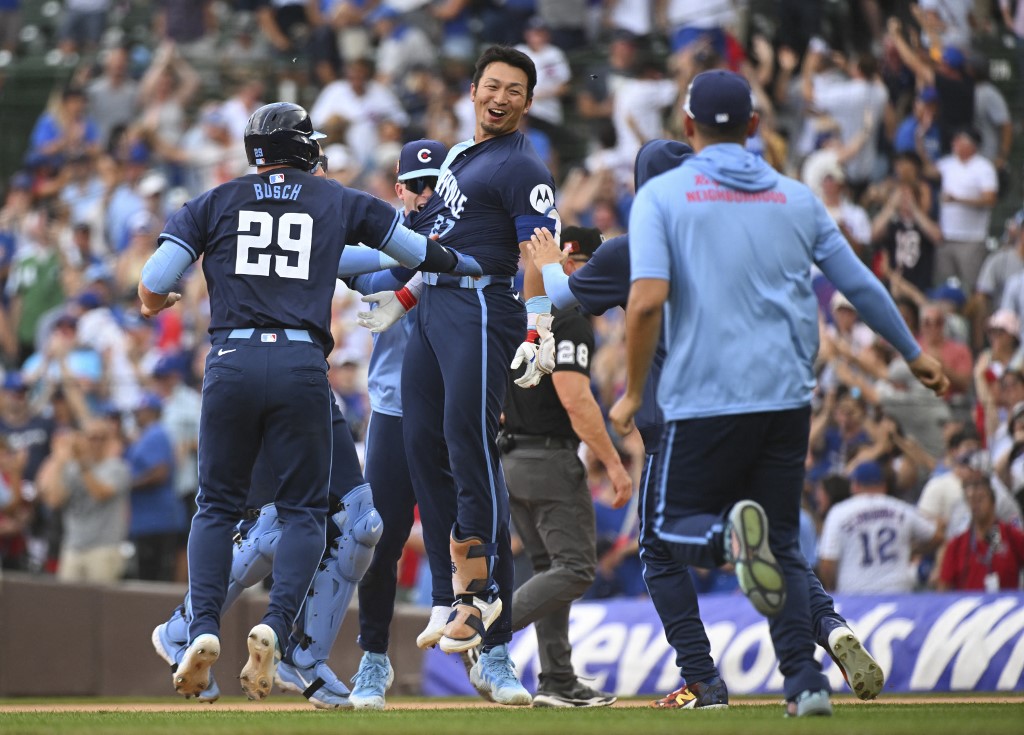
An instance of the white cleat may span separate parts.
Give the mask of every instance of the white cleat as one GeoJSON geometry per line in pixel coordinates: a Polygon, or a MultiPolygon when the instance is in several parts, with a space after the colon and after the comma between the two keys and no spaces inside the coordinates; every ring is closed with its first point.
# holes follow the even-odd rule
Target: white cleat
{"type": "Polygon", "coordinates": [[[430,618],[425,628],[416,638],[416,645],[421,649],[427,649],[436,646],[440,640],[442,636],[452,610],[451,606],[432,606],[431,611],[430,618]]]}
{"type": "Polygon", "coordinates": [[[210,686],[210,669],[220,656],[220,645],[218,636],[210,634],[204,634],[197,637],[186,650],[177,669],[172,675],[172,682],[176,691],[186,697],[198,697],[210,686]]]}
{"type": "Polygon", "coordinates": [[[250,700],[262,700],[270,694],[275,677],[277,662],[279,658],[276,634],[270,626],[261,623],[253,627],[248,636],[247,643],[249,658],[242,670],[239,677],[242,690],[250,700]]]}
{"type": "Polygon", "coordinates": [[[461,653],[481,645],[483,641],[483,635],[498,618],[502,610],[502,603],[500,597],[489,603],[474,596],[472,606],[464,605],[457,605],[454,609],[457,615],[460,608],[476,608],[480,613],[479,623],[483,625],[473,625],[470,621],[471,613],[466,617],[461,631],[464,635],[458,635],[459,620],[454,615],[450,619],[455,623],[446,629],[447,633],[440,638],[440,649],[446,653],[461,653]],[[469,635],[465,635],[467,627],[471,631],[469,635]]]}

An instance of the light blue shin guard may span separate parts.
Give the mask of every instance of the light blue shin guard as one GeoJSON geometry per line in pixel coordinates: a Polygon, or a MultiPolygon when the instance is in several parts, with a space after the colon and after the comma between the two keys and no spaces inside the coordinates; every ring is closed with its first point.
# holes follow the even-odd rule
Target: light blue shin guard
{"type": "Polygon", "coordinates": [[[321,564],[315,575],[305,604],[300,614],[301,636],[291,654],[292,662],[302,669],[327,660],[358,584],[371,562],[374,548],[383,533],[383,522],[373,505],[371,489],[367,483],[350,491],[342,500],[344,507],[331,518],[340,530],[340,535],[331,547],[329,555],[321,564]]]}

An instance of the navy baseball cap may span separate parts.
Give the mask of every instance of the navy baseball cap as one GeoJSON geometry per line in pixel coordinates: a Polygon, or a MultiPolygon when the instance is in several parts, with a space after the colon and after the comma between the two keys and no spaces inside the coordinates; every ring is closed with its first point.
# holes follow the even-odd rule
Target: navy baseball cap
{"type": "Polygon", "coordinates": [[[27,386],[21,373],[16,371],[8,372],[4,379],[3,386],[4,389],[10,391],[18,391],[25,390],[27,386]]]}
{"type": "Polygon", "coordinates": [[[561,234],[561,242],[563,247],[568,249],[569,255],[577,255],[592,256],[603,241],[603,237],[598,229],[575,226],[569,226],[562,229],[561,234]]]}
{"type": "Polygon", "coordinates": [[[850,481],[864,485],[879,485],[884,483],[881,466],[876,462],[872,461],[866,461],[857,465],[852,472],[850,476],[850,481]]]}
{"type": "Polygon", "coordinates": [[[427,177],[432,177],[436,178],[440,176],[440,168],[447,154],[447,150],[444,144],[434,140],[421,139],[404,144],[401,151],[398,168],[398,181],[405,181],[409,179],[427,177]]]}
{"type": "Polygon", "coordinates": [[[743,76],[726,70],[716,69],[698,74],[690,84],[683,108],[687,115],[699,123],[714,126],[730,126],[749,120],[753,113],[754,104],[751,87],[743,76]]]}
{"type": "Polygon", "coordinates": [[[151,392],[145,392],[140,398],[134,407],[134,411],[153,410],[158,411],[162,409],[163,402],[159,395],[151,392]]]}

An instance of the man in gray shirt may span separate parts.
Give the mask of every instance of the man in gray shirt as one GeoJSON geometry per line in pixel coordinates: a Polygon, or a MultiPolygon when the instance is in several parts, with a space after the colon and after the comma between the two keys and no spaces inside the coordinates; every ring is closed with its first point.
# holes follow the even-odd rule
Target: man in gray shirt
{"type": "Polygon", "coordinates": [[[92,418],[82,431],[62,433],[54,437],[52,453],[44,462],[39,471],[37,485],[43,500],[50,508],[64,510],[64,536],[57,577],[62,581],[111,583],[120,579],[123,569],[123,559],[119,547],[127,536],[129,505],[128,496],[131,481],[128,465],[121,459],[119,447],[110,422],[92,418]]]}

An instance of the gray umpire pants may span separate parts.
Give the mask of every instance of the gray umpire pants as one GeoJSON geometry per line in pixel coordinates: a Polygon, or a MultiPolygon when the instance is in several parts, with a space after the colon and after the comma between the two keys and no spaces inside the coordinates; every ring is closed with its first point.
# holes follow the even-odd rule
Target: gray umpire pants
{"type": "Polygon", "coordinates": [[[512,521],[532,564],[534,576],[517,589],[513,598],[512,631],[535,625],[540,663],[539,690],[569,685],[575,681],[568,633],[570,607],[593,583],[596,565],[595,514],[583,464],[572,448],[516,447],[502,456],[502,464],[509,492],[512,521]]]}

